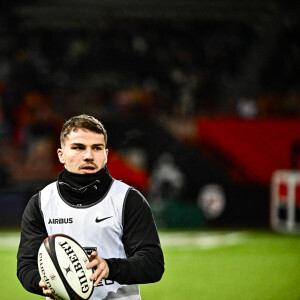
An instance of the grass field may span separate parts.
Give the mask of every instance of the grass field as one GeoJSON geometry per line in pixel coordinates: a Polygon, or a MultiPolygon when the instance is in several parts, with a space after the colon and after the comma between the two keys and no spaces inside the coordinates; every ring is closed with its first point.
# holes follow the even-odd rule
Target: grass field
{"type": "MultiPolygon", "coordinates": [[[[142,300],[175,300],[212,299],[231,300],[235,299],[292,300],[300,299],[300,237],[283,235],[270,232],[242,231],[214,231],[209,232],[201,231],[197,232],[161,232],[161,240],[165,256],[166,270],[161,282],[141,286],[142,300]]],[[[19,232],[0,232],[0,257],[1,261],[0,276],[0,300],[15,300],[44,299],[26,292],[16,278],[16,256],[19,232]]]]}

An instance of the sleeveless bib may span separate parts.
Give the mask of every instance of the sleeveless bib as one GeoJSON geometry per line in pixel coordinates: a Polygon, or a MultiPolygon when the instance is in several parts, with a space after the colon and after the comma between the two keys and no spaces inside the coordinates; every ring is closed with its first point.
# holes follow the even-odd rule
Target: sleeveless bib
{"type": "MultiPolygon", "coordinates": [[[[95,250],[101,258],[126,258],[125,250],[122,241],[123,229],[122,222],[124,201],[129,190],[130,186],[120,181],[114,180],[107,194],[97,202],[89,206],[73,205],[68,204],[60,195],[57,186],[58,182],[54,182],[45,187],[40,193],[40,206],[43,216],[48,236],[55,234],[62,233],[68,235],[73,238],[85,249],[88,254],[95,250]]],[[[114,281],[103,279],[97,287],[95,287],[91,300],[101,299],[106,300],[112,299],[141,300],[140,296],[139,285],[122,285],[114,281]]]]}

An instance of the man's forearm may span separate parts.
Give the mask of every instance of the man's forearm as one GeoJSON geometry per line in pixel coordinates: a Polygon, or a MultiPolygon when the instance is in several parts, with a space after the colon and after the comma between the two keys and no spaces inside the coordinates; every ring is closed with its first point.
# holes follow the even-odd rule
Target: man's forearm
{"type": "Polygon", "coordinates": [[[26,290],[32,293],[43,295],[42,289],[39,286],[40,276],[37,268],[35,268],[31,265],[18,265],[17,274],[18,277],[21,283],[26,290]]]}
{"type": "Polygon", "coordinates": [[[160,248],[149,247],[145,247],[145,249],[139,251],[133,256],[129,258],[122,259],[118,258],[112,258],[106,260],[109,266],[110,270],[108,278],[112,280],[116,281],[121,284],[136,284],[151,283],[156,282],[160,280],[164,272],[164,261],[162,253],[160,248]]]}
{"type": "Polygon", "coordinates": [[[37,260],[37,256],[38,250],[42,242],[47,236],[47,233],[43,221],[39,208],[38,199],[38,195],[34,195],[30,200],[24,211],[22,220],[21,231],[21,238],[17,256],[17,276],[24,288],[30,292],[38,294],[43,295],[42,290],[39,286],[40,276],[38,271],[37,260]]]}

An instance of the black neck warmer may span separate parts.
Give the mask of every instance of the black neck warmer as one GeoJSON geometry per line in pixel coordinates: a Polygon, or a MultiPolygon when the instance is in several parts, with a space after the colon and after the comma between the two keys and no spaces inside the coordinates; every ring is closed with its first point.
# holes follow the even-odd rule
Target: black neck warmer
{"type": "Polygon", "coordinates": [[[58,183],[59,189],[61,194],[64,199],[72,204],[77,204],[88,205],[93,203],[101,199],[107,192],[113,180],[108,171],[106,166],[94,174],[79,174],[70,172],[65,169],[60,173],[58,179],[58,183]]]}

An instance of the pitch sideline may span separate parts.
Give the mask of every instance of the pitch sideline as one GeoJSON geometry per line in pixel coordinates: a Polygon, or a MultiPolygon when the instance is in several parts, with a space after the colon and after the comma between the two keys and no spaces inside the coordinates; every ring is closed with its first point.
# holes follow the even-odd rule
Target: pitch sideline
{"type": "Polygon", "coordinates": [[[18,247],[20,239],[20,233],[18,232],[0,232],[0,250],[14,250],[18,247]]]}
{"type": "MultiPolygon", "coordinates": [[[[221,247],[231,246],[241,244],[247,235],[247,232],[192,232],[186,231],[188,232],[160,232],[161,243],[163,247],[175,247],[192,246],[197,247],[201,249],[209,249],[221,247]]],[[[14,250],[18,247],[20,239],[20,232],[0,232],[0,250],[14,250]]]]}
{"type": "Polygon", "coordinates": [[[169,246],[176,247],[181,247],[185,246],[187,247],[191,246],[201,248],[199,249],[207,250],[215,248],[222,247],[237,245],[242,243],[247,235],[247,232],[176,232],[172,233],[160,233],[161,242],[162,246],[169,247],[169,246]]]}

